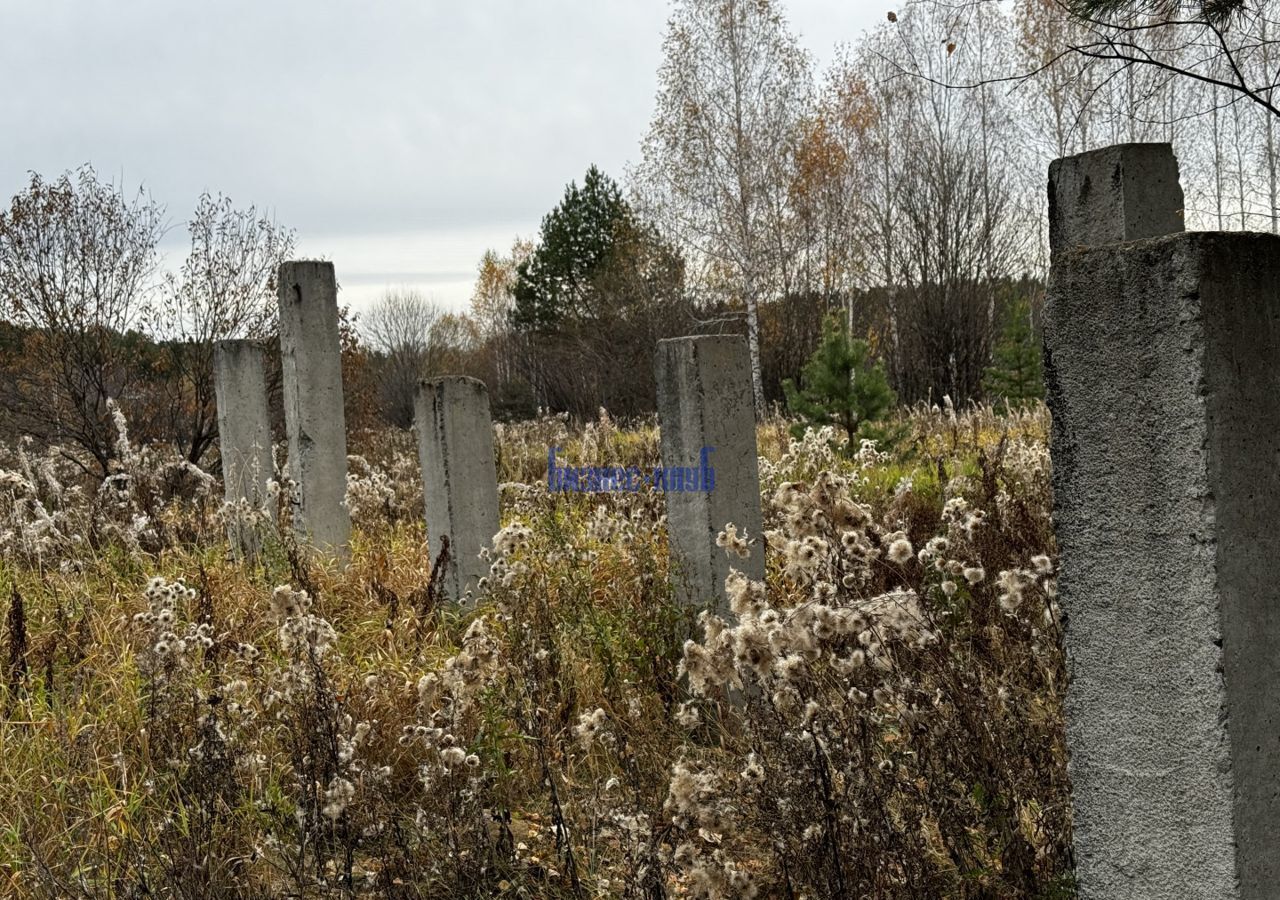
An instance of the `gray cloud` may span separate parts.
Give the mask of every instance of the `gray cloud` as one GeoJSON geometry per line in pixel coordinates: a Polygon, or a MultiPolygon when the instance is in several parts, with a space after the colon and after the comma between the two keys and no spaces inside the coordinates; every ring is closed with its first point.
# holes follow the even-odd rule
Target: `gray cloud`
{"type": "MultiPolygon", "coordinates": [[[[6,197],[22,187],[27,169],[51,175],[90,161],[103,175],[146,186],[180,224],[202,189],[226,192],[242,204],[256,203],[298,230],[304,251],[351,264],[362,282],[378,273],[339,252],[377,236],[429,235],[397,262],[397,271],[454,277],[459,254],[477,258],[499,228],[530,235],[569,179],[577,179],[593,161],[618,178],[635,158],[651,112],[668,6],[648,0],[492,0],[488,2],[233,0],[199,5],[160,0],[90,3],[80,0],[0,1],[0,115],[7,126],[0,147],[0,191],[6,197]],[[434,261],[441,241],[448,245],[447,260],[434,261]]],[[[885,17],[883,10],[850,0],[797,0],[788,6],[793,26],[821,62],[835,45],[885,17]]]]}

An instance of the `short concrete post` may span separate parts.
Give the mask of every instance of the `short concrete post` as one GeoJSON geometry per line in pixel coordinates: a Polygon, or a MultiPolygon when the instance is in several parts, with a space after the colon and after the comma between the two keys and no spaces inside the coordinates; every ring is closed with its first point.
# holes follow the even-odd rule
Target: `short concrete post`
{"type": "Polygon", "coordinates": [[[346,502],[347,456],[334,264],[320,261],[295,261],[280,265],[278,280],[278,294],[285,419],[288,439],[289,472],[298,492],[293,511],[296,530],[317,549],[344,557],[352,526],[346,502]]]}
{"type": "MultiPolygon", "coordinates": [[[[1053,419],[1052,447],[1056,529],[1061,559],[1059,586],[1071,680],[1066,702],[1078,885],[1081,898],[1172,900],[1275,897],[1280,880],[1280,587],[1271,562],[1280,557],[1280,274],[1280,237],[1254,234],[1188,233],[1097,246],[1071,222],[1115,220],[1103,237],[1153,230],[1153,211],[1131,205],[1135,195],[1166,211],[1181,205],[1181,191],[1168,181],[1173,151],[1165,145],[1143,183],[1151,148],[1102,151],[1119,157],[1125,196],[1089,194],[1092,211],[1056,210],[1061,247],[1053,262],[1045,320],[1046,378],[1053,419]]],[[[1071,178],[1100,154],[1055,163],[1050,195],[1073,196],[1057,178],[1071,178]]],[[[1167,230],[1180,226],[1177,216],[1162,214],[1167,230]]]]}
{"type": "Polygon", "coordinates": [[[1056,160],[1050,165],[1049,207],[1051,252],[1083,246],[1096,246],[1181,232],[1184,228],[1184,196],[1180,186],[1177,160],[1168,144],[1148,143],[1119,145],[1056,160]]]}
{"type": "Polygon", "coordinates": [[[215,392],[225,502],[232,511],[228,525],[228,538],[235,554],[250,560],[257,558],[261,542],[261,532],[253,523],[245,521],[237,510],[243,502],[251,513],[267,514],[269,506],[268,483],[274,476],[271,433],[266,390],[264,351],[259,343],[246,340],[225,340],[216,343],[214,352],[215,392]]]}
{"type": "Polygon", "coordinates": [[[727,606],[724,583],[732,567],[756,581],[764,578],[764,552],[755,417],[752,399],[749,355],[745,339],[739,336],[690,336],[659,341],[656,360],[656,374],[663,471],[690,470],[686,474],[698,477],[705,457],[714,473],[713,480],[703,477],[684,478],[694,483],[695,490],[671,490],[671,479],[667,477],[667,513],[671,564],[677,595],[687,604],[724,611],[727,606]],[[732,558],[716,542],[717,536],[730,522],[756,542],[748,559],[732,558]]]}
{"type": "Polygon", "coordinates": [[[460,602],[489,571],[489,564],[480,558],[481,551],[492,546],[493,537],[499,531],[499,504],[492,423],[486,386],[474,378],[458,376],[422,381],[416,395],[415,426],[418,432],[420,463],[423,475],[425,509],[431,564],[443,563],[443,587],[448,598],[460,602]],[[447,539],[448,553],[441,553],[447,539]]]}

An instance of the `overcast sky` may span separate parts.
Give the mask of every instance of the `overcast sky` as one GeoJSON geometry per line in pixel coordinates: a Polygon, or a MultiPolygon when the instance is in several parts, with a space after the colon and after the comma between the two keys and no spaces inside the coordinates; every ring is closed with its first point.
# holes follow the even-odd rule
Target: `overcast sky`
{"type": "MultiPolygon", "coordinates": [[[[31,169],[49,177],[88,162],[105,178],[145,188],[166,207],[174,227],[166,242],[173,256],[181,252],[184,224],[201,190],[222,191],[240,205],[255,204],[298,232],[299,255],[333,259],[346,302],[359,309],[389,285],[419,287],[450,306],[466,305],[478,260],[487,247],[507,249],[515,235],[534,237],[541,218],[592,162],[621,181],[627,163],[636,162],[652,109],[668,7],[662,0],[231,0],[198,4],[167,0],[0,0],[0,201],[21,190],[31,169]]],[[[784,0],[790,24],[821,69],[834,50],[884,18],[895,0],[784,0]]]]}

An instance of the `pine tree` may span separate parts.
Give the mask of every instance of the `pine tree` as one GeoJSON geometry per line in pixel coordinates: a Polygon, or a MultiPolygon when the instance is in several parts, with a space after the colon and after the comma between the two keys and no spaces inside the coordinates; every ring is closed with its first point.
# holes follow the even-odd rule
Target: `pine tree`
{"type": "Polygon", "coordinates": [[[1069,0],[1067,7],[1076,16],[1090,20],[1106,19],[1125,16],[1156,15],[1185,20],[1199,18],[1206,22],[1220,24],[1248,9],[1245,0],[1069,0]]]}
{"type": "Polygon", "coordinates": [[[832,315],[824,322],[822,337],[818,347],[803,369],[799,389],[790,378],[783,385],[789,410],[805,420],[792,431],[799,436],[807,427],[838,426],[848,435],[848,448],[852,451],[864,426],[884,417],[896,404],[896,396],[890,387],[882,365],[872,359],[867,341],[852,339],[845,331],[838,316],[832,315]]]}
{"type": "Polygon", "coordinates": [[[1006,323],[994,350],[992,364],[985,372],[984,389],[989,397],[1002,399],[1011,407],[1021,406],[1044,396],[1044,387],[1040,341],[1032,329],[1029,303],[1024,300],[1013,303],[1008,310],[1006,323]]]}
{"type": "Polygon", "coordinates": [[[593,165],[588,170],[581,187],[572,181],[567,187],[562,202],[543,218],[537,247],[517,268],[514,296],[513,324],[519,329],[548,330],[565,318],[579,314],[589,299],[593,277],[609,258],[618,240],[632,226],[633,214],[616,183],[593,165]]]}

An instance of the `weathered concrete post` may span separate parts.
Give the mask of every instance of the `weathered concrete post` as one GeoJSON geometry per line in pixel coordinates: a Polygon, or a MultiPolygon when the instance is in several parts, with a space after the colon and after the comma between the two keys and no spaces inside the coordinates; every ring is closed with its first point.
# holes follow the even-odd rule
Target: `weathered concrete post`
{"type": "Polygon", "coordinates": [[[288,446],[289,472],[299,491],[294,508],[295,528],[318,549],[344,557],[351,527],[346,501],[347,456],[334,264],[321,261],[292,261],[279,266],[278,293],[284,401],[288,446]]]}
{"type": "Polygon", "coordinates": [[[1168,144],[1148,143],[1118,145],[1053,161],[1050,170],[1049,208],[1051,252],[1055,255],[1061,250],[1155,237],[1182,231],[1184,226],[1183,193],[1180,186],[1177,161],[1168,144]]]}
{"type": "Polygon", "coordinates": [[[1057,162],[1050,170],[1055,252],[1045,319],[1046,379],[1053,420],[1052,447],[1056,529],[1061,557],[1059,588],[1071,678],[1066,703],[1078,883],[1082,898],[1173,900],[1276,897],[1280,884],[1280,582],[1272,570],[1280,550],[1280,238],[1261,234],[1181,233],[1181,203],[1172,151],[1167,147],[1119,147],[1057,162]],[[1115,243],[1139,233],[1149,239],[1115,243]]]}
{"type": "Polygon", "coordinates": [[[764,578],[764,555],[755,417],[752,399],[749,355],[745,339],[739,336],[690,336],[659,341],[656,360],[656,375],[662,464],[665,475],[670,557],[677,594],[690,605],[724,609],[726,605],[724,583],[732,567],[756,581],[764,578]],[[756,543],[748,559],[732,558],[716,542],[717,536],[730,522],[756,543]],[[681,471],[684,490],[673,490],[671,475],[681,471]],[[707,461],[712,474],[702,472],[707,461]]]}
{"type": "Polygon", "coordinates": [[[423,475],[426,521],[432,565],[444,564],[443,583],[446,594],[452,600],[461,601],[489,571],[489,564],[480,558],[481,551],[489,547],[500,526],[493,429],[486,386],[477,379],[458,376],[422,381],[416,396],[415,425],[418,432],[420,463],[423,475]],[[441,553],[447,539],[449,551],[441,553]]]}
{"type": "MultiPolygon", "coordinates": [[[[266,513],[270,500],[266,487],[274,475],[271,433],[266,391],[264,352],[260,343],[246,340],[224,340],[216,343],[214,355],[215,373],[215,393],[225,501],[231,507],[239,507],[242,502],[251,510],[266,513]]],[[[261,541],[261,530],[234,514],[228,524],[228,541],[238,555],[251,560],[257,557],[261,541]]]]}

